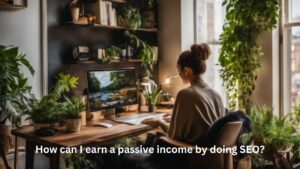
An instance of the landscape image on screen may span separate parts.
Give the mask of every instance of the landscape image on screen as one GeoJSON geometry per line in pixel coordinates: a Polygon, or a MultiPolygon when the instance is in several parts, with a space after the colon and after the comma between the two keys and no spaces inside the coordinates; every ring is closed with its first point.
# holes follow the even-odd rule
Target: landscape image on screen
{"type": "Polygon", "coordinates": [[[88,72],[88,92],[89,92],[88,96],[90,111],[95,111],[107,108],[111,108],[120,106],[124,105],[137,104],[137,90],[136,83],[135,74],[134,70],[113,70],[111,71],[92,71],[88,72]]]}

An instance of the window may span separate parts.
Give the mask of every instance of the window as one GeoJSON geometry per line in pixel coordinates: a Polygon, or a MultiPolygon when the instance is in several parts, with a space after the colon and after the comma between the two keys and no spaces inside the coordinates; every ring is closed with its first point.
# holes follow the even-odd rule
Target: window
{"type": "Polygon", "coordinates": [[[283,93],[284,97],[283,101],[284,113],[289,112],[292,106],[296,104],[300,104],[300,11],[298,8],[300,5],[300,0],[288,0],[283,2],[283,8],[284,6],[283,15],[283,34],[284,38],[283,45],[283,54],[284,52],[283,61],[283,93]]]}
{"type": "Polygon", "coordinates": [[[195,0],[195,39],[196,43],[208,43],[211,49],[212,53],[210,58],[207,64],[207,70],[204,77],[207,83],[220,94],[225,104],[226,102],[226,94],[225,89],[222,85],[222,80],[219,76],[219,68],[218,64],[219,52],[221,46],[219,42],[219,38],[222,31],[224,21],[225,17],[225,10],[222,6],[222,0],[195,0]]]}

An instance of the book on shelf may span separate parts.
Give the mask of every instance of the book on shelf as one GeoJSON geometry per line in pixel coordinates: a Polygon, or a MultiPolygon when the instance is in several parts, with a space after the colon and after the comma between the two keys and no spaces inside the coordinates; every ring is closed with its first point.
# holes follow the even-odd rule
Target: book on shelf
{"type": "Polygon", "coordinates": [[[87,8],[86,6],[88,12],[94,14],[96,17],[96,23],[101,24],[99,25],[117,26],[117,20],[116,13],[116,9],[112,7],[112,2],[101,0],[97,0],[96,2],[87,4],[87,8]]]}

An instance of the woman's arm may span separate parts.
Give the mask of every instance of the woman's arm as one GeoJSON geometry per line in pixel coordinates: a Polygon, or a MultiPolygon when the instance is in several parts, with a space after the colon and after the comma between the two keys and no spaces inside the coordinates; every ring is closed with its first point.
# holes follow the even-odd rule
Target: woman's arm
{"type": "Polygon", "coordinates": [[[153,118],[148,118],[150,119],[146,119],[141,122],[144,124],[148,124],[155,127],[161,127],[163,131],[167,133],[169,128],[169,124],[164,121],[164,120],[153,118]]]}

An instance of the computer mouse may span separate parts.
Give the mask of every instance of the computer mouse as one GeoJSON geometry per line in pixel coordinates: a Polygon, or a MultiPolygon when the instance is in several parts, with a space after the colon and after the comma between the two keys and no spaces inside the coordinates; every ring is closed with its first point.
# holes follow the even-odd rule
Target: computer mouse
{"type": "Polygon", "coordinates": [[[94,126],[105,127],[105,128],[109,128],[113,126],[111,123],[101,122],[97,123],[94,123],[94,126]]]}

